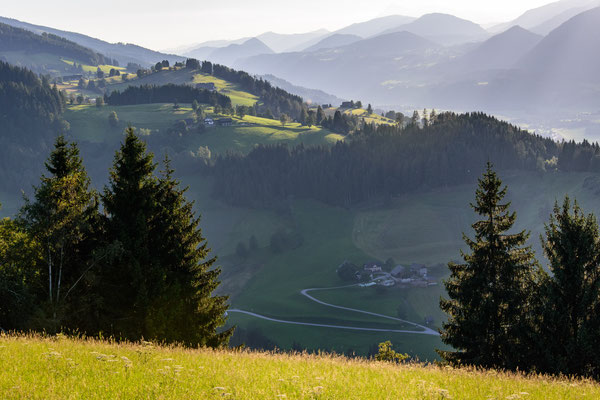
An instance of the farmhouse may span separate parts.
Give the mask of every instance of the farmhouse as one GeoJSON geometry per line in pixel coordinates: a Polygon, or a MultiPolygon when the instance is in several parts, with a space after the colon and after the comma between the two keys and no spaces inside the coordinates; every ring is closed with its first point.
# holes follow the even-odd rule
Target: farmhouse
{"type": "Polygon", "coordinates": [[[405,271],[405,267],[401,265],[397,265],[396,267],[392,269],[391,274],[393,277],[397,277],[401,276],[404,272],[405,271]]]}
{"type": "Polygon", "coordinates": [[[363,270],[371,273],[377,272],[381,272],[382,270],[381,266],[374,262],[371,262],[364,264],[364,265],[363,270]]]}
{"type": "Polygon", "coordinates": [[[197,83],[196,86],[197,89],[203,89],[212,91],[216,91],[216,87],[214,83],[212,82],[209,82],[205,83],[197,83]]]}
{"type": "Polygon", "coordinates": [[[413,263],[410,267],[411,272],[416,275],[418,275],[422,277],[427,277],[428,270],[427,269],[425,265],[421,264],[413,263]]]}
{"type": "Polygon", "coordinates": [[[233,122],[234,121],[230,118],[220,118],[215,121],[217,125],[222,126],[231,126],[233,122]]]}
{"type": "Polygon", "coordinates": [[[354,108],[354,102],[352,101],[344,101],[346,102],[342,102],[340,108],[354,108]]]}

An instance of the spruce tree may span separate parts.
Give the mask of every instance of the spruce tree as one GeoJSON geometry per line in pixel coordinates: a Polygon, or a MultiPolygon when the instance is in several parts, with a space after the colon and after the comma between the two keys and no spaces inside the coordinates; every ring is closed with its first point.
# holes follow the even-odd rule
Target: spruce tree
{"type": "Polygon", "coordinates": [[[547,276],[542,287],[543,310],[542,315],[543,324],[539,332],[546,360],[543,369],[549,372],[600,377],[600,238],[597,220],[593,214],[585,215],[576,202],[571,209],[570,199],[566,197],[561,208],[556,204],[550,220],[545,229],[546,237],[542,242],[552,275],[547,276]]]}
{"type": "Polygon", "coordinates": [[[476,213],[484,217],[472,225],[476,238],[463,237],[471,253],[460,252],[465,262],[461,264],[449,263],[451,275],[445,285],[449,298],[440,300],[440,306],[449,316],[449,320],[443,324],[441,335],[443,342],[453,347],[457,351],[438,351],[444,359],[454,365],[471,365],[512,369],[526,367],[529,362],[527,358],[530,346],[531,318],[530,302],[539,272],[539,268],[530,247],[523,247],[530,234],[524,231],[512,234],[507,233],[515,223],[516,213],[509,211],[510,203],[501,203],[507,191],[489,163],[476,191],[476,203],[471,205],[476,213]]]}
{"type": "Polygon", "coordinates": [[[54,149],[45,165],[49,175],[43,175],[39,186],[34,188],[34,200],[27,199],[20,212],[18,222],[43,249],[44,265],[38,272],[44,287],[37,288],[38,295],[45,305],[46,319],[40,322],[42,329],[54,330],[64,327],[81,327],[89,317],[88,312],[94,301],[89,292],[90,282],[86,275],[94,265],[95,233],[98,225],[97,196],[89,187],[90,181],[75,143],[69,144],[62,135],[56,139],[54,149]]]}
{"type": "Polygon", "coordinates": [[[164,272],[163,276],[165,281],[164,290],[154,302],[149,313],[147,323],[151,336],[170,342],[180,342],[188,345],[218,347],[225,345],[233,332],[232,329],[221,332],[216,331],[225,324],[225,314],[227,307],[227,296],[213,296],[213,292],[219,284],[218,277],[220,273],[220,268],[212,268],[217,258],[209,256],[210,250],[199,226],[200,218],[195,216],[193,209],[193,203],[186,200],[184,195],[188,188],[180,188],[180,184],[174,177],[168,158],[166,158],[162,175],[159,180],[156,193],[158,210],[156,214],[152,239],[155,257],[164,272]]]}
{"type": "Polygon", "coordinates": [[[116,156],[109,184],[103,195],[103,203],[107,214],[106,229],[110,243],[119,245],[121,253],[103,269],[103,285],[101,289],[104,307],[102,311],[105,326],[111,326],[111,334],[133,340],[143,338],[183,343],[187,345],[216,347],[226,344],[233,331],[216,332],[225,323],[226,297],[211,295],[218,285],[219,268],[212,268],[216,258],[209,258],[210,251],[199,227],[199,219],[194,216],[193,205],[184,198],[185,189],[180,189],[167,159],[163,176],[158,180],[154,174],[155,166],[152,153],[147,152],[146,146],[134,133],[133,128],[127,128],[125,141],[116,156]]]}
{"type": "Polygon", "coordinates": [[[115,157],[114,164],[110,172],[109,186],[105,188],[102,198],[105,213],[106,247],[118,246],[121,250],[118,256],[106,263],[102,269],[100,293],[102,298],[102,326],[111,328],[109,333],[126,338],[136,340],[147,335],[144,325],[147,310],[149,306],[152,286],[161,282],[161,273],[156,266],[156,261],[151,257],[150,247],[152,216],[156,209],[155,198],[157,182],[153,174],[155,167],[152,154],[147,153],[145,144],[135,134],[133,128],[129,127],[126,131],[125,140],[115,157]]]}

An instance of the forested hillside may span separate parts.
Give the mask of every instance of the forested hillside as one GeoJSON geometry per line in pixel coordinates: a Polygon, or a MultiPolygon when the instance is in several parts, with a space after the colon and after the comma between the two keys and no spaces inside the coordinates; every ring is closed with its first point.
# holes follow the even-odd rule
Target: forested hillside
{"type": "Polygon", "coordinates": [[[131,86],[122,92],[114,91],[106,98],[106,103],[112,105],[128,105],[145,104],[177,102],[188,103],[196,102],[229,108],[232,106],[230,98],[222,94],[204,89],[193,88],[193,86],[168,84],[161,86],[150,86],[146,85],[138,87],[131,86]]]}
{"type": "Polygon", "coordinates": [[[48,147],[57,132],[63,132],[69,129],[69,125],[62,117],[65,106],[64,96],[55,87],[51,87],[47,81],[39,79],[35,74],[28,70],[0,62],[0,188],[5,188],[23,182],[24,177],[28,179],[34,176],[39,172],[35,167],[35,162],[48,147]]]}
{"type": "Polygon", "coordinates": [[[600,171],[600,146],[585,141],[579,145],[573,142],[561,143],[528,132],[490,116],[480,113],[462,114],[444,113],[422,127],[413,123],[405,128],[387,125],[373,126],[367,125],[349,141],[341,142],[332,147],[307,148],[302,146],[291,149],[284,146],[261,146],[245,157],[231,154],[218,159],[212,171],[216,178],[214,192],[217,197],[231,204],[250,206],[271,206],[291,196],[319,200],[330,204],[346,206],[379,198],[390,197],[424,188],[444,187],[474,182],[486,161],[492,161],[499,170],[543,171],[600,171]]]}
{"type": "Polygon", "coordinates": [[[39,35],[27,30],[0,23],[0,52],[5,52],[9,51],[31,53],[46,53],[78,61],[90,65],[107,64],[104,56],[78,44],[56,35],[49,33],[43,33],[39,35]]]}

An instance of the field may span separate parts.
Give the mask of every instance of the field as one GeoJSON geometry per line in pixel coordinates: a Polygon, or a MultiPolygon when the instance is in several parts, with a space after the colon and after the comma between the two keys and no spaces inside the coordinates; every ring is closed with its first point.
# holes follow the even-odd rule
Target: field
{"type": "MultiPolygon", "coordinates": [[[[390,204],[348,210],[315,202],[297,200],[292,202],[288,214],[226,207],[205,194],[192,190],[207,184],[189,177],[185,181],[193,187],[190,195],[197,199],[204,218],[203,226],[223,267],[223,292],[231,295],[232,307],[280,320],[321,323],[325,322],[360,327],[391,327],[401,330],[401,325],[381,318],[332,308],[315,303],[300,293],[303,289],[336,287],[350,284],[339,279],[335,270],[345,259],[359,265],[370,260],[384,261],[389,257],[404,265],[415,262],[426,264],[438,285],[426,288],[391,288],[385,289],[352,287],[312,292],[313,296],[324,302],[405,319],[422,325],[427,317],[432,320],[432,328],[439,328],[445,317],[438,305],[440,296],[444,295],[443,280],[449,274],[445,264],[460,257],[459,250],[464,247],[461,237],[462,232],[470,233],[470,224],[475,217],[468,204],[473,200],[475,186],[470,185],[412,194],[396,199],[390,204]],[[305,239],[300,247],[275,254],[269,248],[269,236],[282,228],[298,232],[305,239]],[[235,255],[236,244],[246,242],[253,233],[257,236],[260,250],[243,259],[235,255]]],[[[289,349],[294,345],[309,349],[319,348],[364,355],[379,341],[388,339],[397,344],[399,350],[425,360],[436,360],[435,348],[444,348],[439,338],[416,334],[364,332],[308,326],[288,325],[230,312],[230,323],[245,329],[257,330],[280,347],[289,349]]],[[[582,186],[587,174],[549,174],[542,177],[536,174],[519,174],[503,177],[509,186],[508,196],[517,212],[517,229],[530,229],[532,233],[529,243],[535,250],[539,260],[544,263],[539,240],[555,199],[561,200],[566,193],[576,197],[586,212],[600,213],[597,196],[582,186]]]]}
{"type": "Polygon", "coordinates": [[[0,336],[0,396],[4,399],[208,399],[400,399],[596,399],[600,397],[600,386],[592,382],[497,372],[446,368],[416,364],[398,365],[361,359],[349,359],[333,355],[279,354],[239,351],[194,350],[175,347],[159,347],[148,343],[132,344],[116,344],[104,341],[69,339],[62,337],[0,336]]]}
{"type": "MultiPolygon", "coordinates": [[[[343,140],[343,136],[331,132],[320,127],[308,127],[295,123],[290,123],[283,127],[279,121],[258,117],[246,116],[242,119],[233,116],[233,126],[211,127],[201,133],[193,132],[178,141],[177,146],[194,151],[201,146],[208,146],[211,152],[218,154],[231,150],[247,153],[257,144],[287,143],[291,145],[302,143],[309,145],[332,144],[339,140],[343,140]]],[[[155,134],[159,131],[165,132],[179,120],[192,118],[193,112],[190,104],[183,104],[176,111],[171,104],[147,104],[145,105],[96,107],[92,105],[82,105],[70,106],[65,114],[65,119],[71,123],[71,134],[75,140],[99,143],[113,143],[121,139],[123,131],[128,125],[150,130],[150,134],[155,134]],[[108,123],[108,116],[113,110],[117,113],[120,123],[119,127],[111,128],[108,123]]],[[[212,107],[206,107],[206,116],[217,118],[222,116],[214,114],[212,107]]]]}
{"type": "Polygon", "coordinates": [[[108,91],[117,90],[123,90],[132,85],[162,85],[170,83],[181,85],[183,84],[214,83],[218,92],[230,97],[234,107],[238,105],[251,106],[258,100],[258,97],[249,93],[243,91],[238,85],[210,75],[196,72],[181,67],[181,69],[165,70],[138,78],[134,74],[128,75],[132,78],[127,82],[119,82],[109,86],[108,91]]]}

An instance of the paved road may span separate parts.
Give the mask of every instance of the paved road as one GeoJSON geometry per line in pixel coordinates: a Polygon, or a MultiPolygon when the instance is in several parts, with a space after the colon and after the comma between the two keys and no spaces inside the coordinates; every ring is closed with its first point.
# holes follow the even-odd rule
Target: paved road
{"type": "Polygon", "coordinates": [[[365,314],[393,320],[412,325],[423,330],[418,331],[412,330],[387,329],[377,328],[369,328],[339,325],[322,324],[316,323],[302,322],[283,320],[269,317],[252,312],[238,309],[229,309],[227,312],[239,313],[248,315],[265,320],[285,324],[309,326],[362,331],[405,333],[431,335],[438,336],[439,333],[425,326],[409,321],[381,314],[330,304],[317,299],[307,293],[311,291],[330,290],[356,286],[355,284],[349,286],[327,288],[311,288],[302,290],[301,294],[313,301],[322,305],[338,309],[365,314]]]}
{"type": "Polygon", "coordinates": [[[389,319],[397,321],[414,326],[418,328],[423,329],[423,332],[417,332],[420,333],[432,335],[439,335],[439,333],[435,331],[430,328],[413,322],[398,318],[376,313],[352,308],[340,306],[335,305],[321,301],[308,294],[308,292],[314,291],[325,290],[330,290],[343,288],[350,287],[358,285],[348,285],[350,286],[345,286],[329,288],[311,288],[302,290],[301,294],[313,301],[326,306],[343,310],[365,314],[375,316],[382,318],[389,319]]]}

